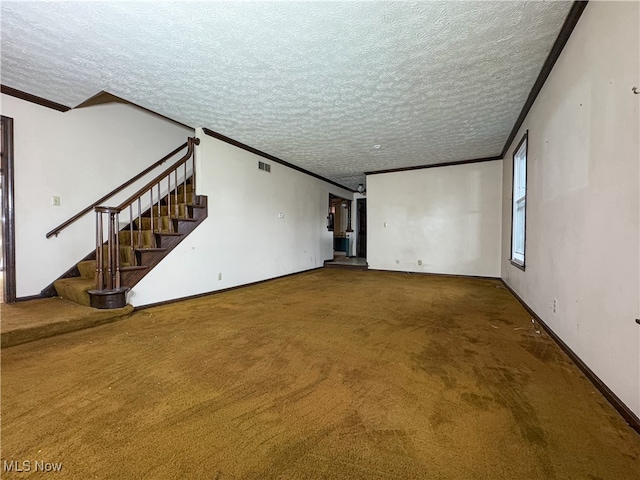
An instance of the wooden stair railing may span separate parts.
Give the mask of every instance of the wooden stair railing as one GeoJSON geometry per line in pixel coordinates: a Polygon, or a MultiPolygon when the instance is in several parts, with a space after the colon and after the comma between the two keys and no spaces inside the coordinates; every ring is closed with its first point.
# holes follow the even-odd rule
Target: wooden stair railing
{"type": "Polygon", "coordinates": [[[130,179],[84,209],[46,234],[47,239],[53,236],[57,236],[67,227],[88,213],[92,211],[95,207],[100,205],[134,183],[141,178],[168,160],[186,147],[188,146],[188,141],[175,149],[171,152],[130,179]]]}
{"type": "Polygon", "coordinates": [[[96,285],[94,290],[89,290],[91,306],[97,308],[118,308],[126,306],[126,293],[130,287],[122,284],[122,272],[148,267],[136,266],[135,251],[149,252],[166,250],[157,246],[154,235],[180,235],[174,231],[172,219],[184,221],[191,221],[187,214],[187,205],[194,203],[196,171],[194,152],[195,148],[201,141],[197,138],[189,138],[187,144],[187,152],[182,158],[158,175],[117,207],[95,206],[96,220],[96,285]],[[128,231],[128,245],[121,245],[120,234],[128,231]],[[144,231],[150,231],[150,235],[145,238],[144,231]],[[123,266],[123,257],[128,260],[123,266]],[[168,219],[163,215],[166,210],[168,219]],[[126,225],[123,230],[120,225],[126,225]]]}

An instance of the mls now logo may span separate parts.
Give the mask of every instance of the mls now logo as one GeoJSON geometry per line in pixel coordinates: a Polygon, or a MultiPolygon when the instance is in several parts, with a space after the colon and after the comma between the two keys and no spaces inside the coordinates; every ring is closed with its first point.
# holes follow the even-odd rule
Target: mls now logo
{"type": "Polygon", "coordinates": [[[62,469],[62,462],[57,463],[40,461],[37,460],[33,462],[28,460],[20,461],[15,460],[9,461],[4,460],[3,463],[3,472],[60,472],[62,469]]]}

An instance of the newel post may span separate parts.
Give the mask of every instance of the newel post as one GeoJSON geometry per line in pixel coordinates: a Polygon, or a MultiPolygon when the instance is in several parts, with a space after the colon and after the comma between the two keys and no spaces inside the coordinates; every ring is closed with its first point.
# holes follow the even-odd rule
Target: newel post
{"type": "Polygon", "coordinates": [[[89,291],[90,305],[95,308],[120,308],[126,306],[126,296],[127,288],[121,286],[120,273],[119,215],[120,208],[98,206],[94,208],[96,215],[96,288],[89,291]],[[105,227],[107,231],[105,244],[105,227]],[[105,214],[107,216],[106,223],[104,218],[105,214]]]}
{"type": "Polygon", "coordinates": [[[119,229],[119,217],[120,209],[112,207],[105,207],[99,206],[95,207],[96,217],[96,290],[112,290],[120,288],[120,252],[119,237],[118,233],[119,229]],[[106,246],[104,243],[104,221],[103,216],[107,215],[107,237],[106,246]]]}

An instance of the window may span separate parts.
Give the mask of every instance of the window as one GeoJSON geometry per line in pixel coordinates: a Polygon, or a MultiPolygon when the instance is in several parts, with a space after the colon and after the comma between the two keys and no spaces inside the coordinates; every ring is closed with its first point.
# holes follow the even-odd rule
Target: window
{"type": "Polygon", "coordinates": [[[526,223],[527,165],[527,147],[528,131],[517,147],[513,156],[513,187],[512,196],[513,200],[512,207],[512,233],[511,256],[511,262],[518,267],[524,270],[525,262],[525,227],[526,223]]]}

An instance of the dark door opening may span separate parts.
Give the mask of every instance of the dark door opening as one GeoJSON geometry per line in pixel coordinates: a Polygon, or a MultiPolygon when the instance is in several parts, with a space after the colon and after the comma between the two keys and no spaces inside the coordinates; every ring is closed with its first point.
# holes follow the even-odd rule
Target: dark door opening
{"type": "Polygon", "coordinates": [[[353,231],[351,227],[351,200],[329,194],[329,206],[328,229],[333,232],[333,257],[350,257],[352,236],[353,231]]]}
{"type": "Polygon", "coordinates": [[[366,224],[367,217],[366,206],[366,198],[361,198],[357,200],[357,216],[358,220],[357,231],[357,257],[366,258],[367,251],[366,242],[366,233],[367,229],[366,224]]]}

